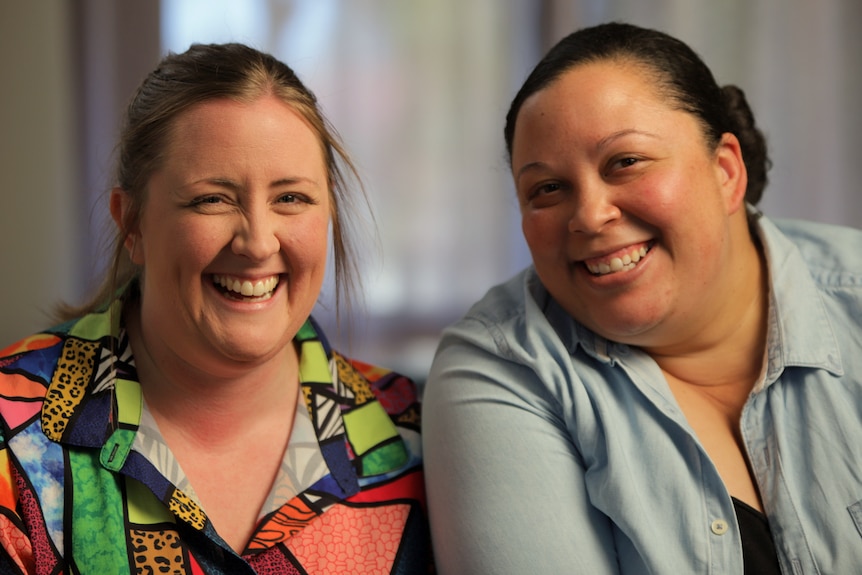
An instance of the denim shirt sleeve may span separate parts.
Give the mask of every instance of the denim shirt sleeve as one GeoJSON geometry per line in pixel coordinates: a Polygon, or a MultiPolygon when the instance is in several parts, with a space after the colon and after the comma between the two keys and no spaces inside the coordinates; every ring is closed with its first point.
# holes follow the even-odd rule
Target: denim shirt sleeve
{"type": "MultiPolygon", "coordinates": [[[[512,341],[507,330],[523,331],[525,315],[515,312],[506,317],[492,318],[476,313],[448,331],[441,342],[423,399],[423,427],[433,440],[424,443],[429,506],[433,522],[432,535],[438,571],[443,574],[589,573],[599,575],[618,573],[613,550],[613,533],[607,517],[590,504],[586,489],[586,469],[561,413],[560,399],[544,381],[560,380],[556,366],[569,354],[552,332],[537,334],[515,350],[508,346],[512,341]],[[540,354],[544,361],[534,361],[540,354]]],[[[518,291],[517,281],[508,287],[518,291]]]]}

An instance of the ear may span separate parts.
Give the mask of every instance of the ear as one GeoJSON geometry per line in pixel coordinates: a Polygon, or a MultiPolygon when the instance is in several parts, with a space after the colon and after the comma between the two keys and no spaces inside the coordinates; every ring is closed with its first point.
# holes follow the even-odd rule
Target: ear
{"type": "Polygon", "coordinates": [[[141,251],[138,247],[140,236],[139,230],[135,229],[127,229],[127,221],[126,216],[131,206],[131,199],[128,192],[118,187],[114,187],[111,192],[109,205],[111,215],[118,228],[124,236],[124,243],[125,247],[129,253],[129,257],[135,264],[142,265],[143,261],[141,251]]]}
{"type": "Polygon", "coordinates": [[[716,166],[726,208],[730,215],[745,207],[745,196],[747,185],[747,173],[743,159],[740,143],[735,135],[730,133],[723,134],[715,152],[716,166]]]}

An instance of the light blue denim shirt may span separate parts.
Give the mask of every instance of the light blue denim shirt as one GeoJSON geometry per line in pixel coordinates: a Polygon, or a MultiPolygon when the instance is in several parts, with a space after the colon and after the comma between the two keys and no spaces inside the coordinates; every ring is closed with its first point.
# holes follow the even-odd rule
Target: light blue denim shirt
{"type": "MultiPolygon", "coordinates": [[[[426,476],[437,566],[441,574],[730,574],[743,574],[743,552],[733,504],[717,470],[680,409],[655,361],[639,349],[605,340],[576,323],[550,297],[531,268],[493,289],[459,322],[444,333],[426,388],[423,406],[426,476]]],[[[771,286],[766,364],[763,377],[749,397],[742,414],[741,431],[773,535],[783,574],[862,574],[862,231],[802,222],[772,222],[762,217],[756,225],[766,250],[771,286]]]]}

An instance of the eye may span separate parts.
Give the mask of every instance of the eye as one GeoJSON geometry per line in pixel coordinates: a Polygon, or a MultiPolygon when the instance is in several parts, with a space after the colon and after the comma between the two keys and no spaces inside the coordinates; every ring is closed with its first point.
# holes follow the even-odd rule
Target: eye
{"type": "Polygon", "coordinates": [[[549,194],[558,191],[561,187],[559,183],[554,182],[552,183],[548,183],[538,187],[534,192],[534,195],[540,195],[549,194]]]}
{"type": "Polygon", "coordinates": [[[195,198],[191,201],[189,205],[193,207],[203,205],[209,205],[218,204],[223,202],[223,198],[217,195],[209,195],[195,198]]]}
{"type": "Polygon", "coordinates": [[[304,194],[295,193],[294,191],[290,193],[286,193],[278,197],[276,203],[293,205],[304,203],[305,204],[311,204],[315,203],[309,197],[304,194]]]}
{"type": "Polygon", "coordinates": [[[230,192],[222,193],[202,190],[202,194],[191,197],[186,205],[186,207],[198,213],[206,215],[217,215],[226,213],[236,208],[236,199],[232,196],[230,192]]]}
{"type": "Polygon", "coordinates": [[[553,194],[561,189],[561,185],[557,182],[547,182],[536,186],[529,190],[526,198],[528,201],[532,201],[553,194]]]}
{"type": "Polygon", "coordinates": [[[528,205],[534,209],[549,207],[560,201],[564,197],[562,193],[565,189],[564,185],[558,181],[546,181],[527,188],[523,196],[522,205],[528,205]]]}
{"type": "Polygon", "coordinates": [[[634,165],[639,162],[639,158],[628,156],[617,159],[611,163],[611,168],[616,167],[626,168],[634,165]]]}
{"type": "Polygon", "coordinates": [[[640,164],[644,163],[644,158],[634,155],[619,155],[611,158],[606,165],[607,166],[604,172],[604,177],[619,176],[619,177],[633,175],[640,170],[640,164]]]}

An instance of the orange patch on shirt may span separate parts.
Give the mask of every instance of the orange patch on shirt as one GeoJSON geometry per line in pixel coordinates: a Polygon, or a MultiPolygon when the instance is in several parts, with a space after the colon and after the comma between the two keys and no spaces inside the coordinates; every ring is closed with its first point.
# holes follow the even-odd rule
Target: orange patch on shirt
{"type": "Polygon", "coordinates": [[[32,351],[49,347],[60,341],[59,337],[49,334],[36,334],[12,344],[4,349],[0,350],[0,357],[5,357],[29,351],[32,351]]]}
{"type": "Polygon", "coordinates": [[[15,565],[25,573],[35,573],[35,565],[32,547],[29,540],[8,517],[4,515],[0,515],[0,548],[4,549],[15,565]]]}
{"type": "Polygon", "coordinates": [[[411,507],[406,504],[392,504],[379,507],[356,508],[336,504],[285,544],[310,574],[321,573],[389,574],[396,558],[409,512],[411,507]]]}
{"type": "Polygon", "coordinates": [[[260,526],[254,537],[248,546],[248,550],[253,551],[266,549],[288,539],[304,529],[310,522],[316,518],[317,514],[302,498],[296,497],[274,513],[266,523],[260,526]]]}

